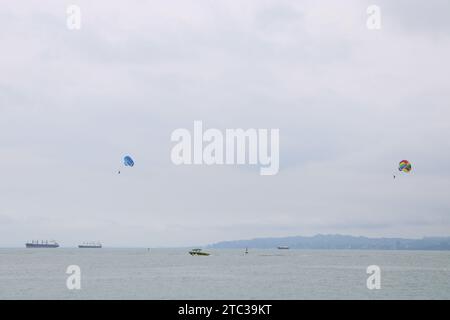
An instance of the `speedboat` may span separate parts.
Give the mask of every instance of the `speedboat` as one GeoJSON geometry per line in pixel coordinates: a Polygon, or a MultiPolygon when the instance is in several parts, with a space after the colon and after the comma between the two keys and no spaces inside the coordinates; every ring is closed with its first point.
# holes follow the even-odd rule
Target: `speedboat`
{"type": "Polygon", "coordinates": [[[188,253],[193,256],[195,255],[202,256],[209,256],[210,254],[211,253],[203,252],[202,249],[196,248],[197,249],[193,249],[188,253]]]}

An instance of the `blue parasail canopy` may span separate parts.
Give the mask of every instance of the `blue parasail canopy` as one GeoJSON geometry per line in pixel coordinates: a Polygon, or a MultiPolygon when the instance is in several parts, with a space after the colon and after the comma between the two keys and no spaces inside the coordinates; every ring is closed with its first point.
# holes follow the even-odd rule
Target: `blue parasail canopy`
{"type": "Polygon", "coordinates": [[[134,162],[132,158],[129,156],[125,156],[124,159],[124,165],[127,166],[132,167],[134,166],[134,162]]]}

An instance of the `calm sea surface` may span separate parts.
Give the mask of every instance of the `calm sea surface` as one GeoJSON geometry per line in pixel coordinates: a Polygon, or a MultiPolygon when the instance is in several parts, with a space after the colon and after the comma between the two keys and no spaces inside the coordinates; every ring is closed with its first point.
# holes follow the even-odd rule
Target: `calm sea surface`
{"type": "Polygon", "coordinates": [[[412,251],[349,251],[303,250],[250,250],[246,256],[243,250],[207,250],[213,254],[209,257],[191,256],[184,249],[88,249],[0,249],[0,299],[450,299],[450,252],[412,251]],[[69,265],[78,265],[81,269],[81,290],[68,290],[66,286],[66,270],[69,265]],[[370,265],[378,265],[381,269],[381,290],[368,290],[366,284],[367,277],[366,268],[370,265]]]}

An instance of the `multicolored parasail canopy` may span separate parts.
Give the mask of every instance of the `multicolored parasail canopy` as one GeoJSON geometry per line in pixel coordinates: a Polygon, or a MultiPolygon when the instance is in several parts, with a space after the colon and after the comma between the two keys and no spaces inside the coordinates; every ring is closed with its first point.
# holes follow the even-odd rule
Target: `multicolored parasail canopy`
{"type": "Polygon", "coordinates": [[[411,163],[407,160],[402,160],[399,164],[399,171],[406,172],[404,173],[408,173],[410,172],[412,168],[411,163]]]}

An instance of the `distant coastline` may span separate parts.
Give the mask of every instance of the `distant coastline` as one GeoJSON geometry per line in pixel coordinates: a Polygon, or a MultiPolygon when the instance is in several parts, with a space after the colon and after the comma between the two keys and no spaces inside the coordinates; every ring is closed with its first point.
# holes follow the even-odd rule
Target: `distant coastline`
{"type": "Polygon", "coordinates": [[[246,240],[223,241],[208,245],[209,248],[220,249],[254,248],[265,249],[274,249],[280,246],[287,246],[291,249],[348,249],[371,250],[450,250],[450,237],[426,237],[419,239],[393,238],[372,238],[360,236],[338,235],[325,235],[320,234],[308,237],[300,236],[264,238],[258,238],[246,240]]]}
{"type": "MultiPolygon", "coordinates": [[[[374,237],[356,236],[336,234],[319,234],[312,236],[299,236],[255,238],[251,239],[238,240],[220,241],[215,243],[180,246],[141,246],[123,245],[115,243],[108,246],[107,249],[177,249],[190,250],[193,248],[218,249],[278,249],[283,246],[289,249],[314,249],[337,250],[408,250],[435,250],[450,251],[450,236],[434,237],[426,236],[419,239],[414,239],[395,237],[374,237]]],[[[22,245],[0,245],[0,249],[27,249],[22,245]]],[[[67,249],[79,249],[78,245],[74,245],[72,241],[69,245],[62,244],[60,248],[67,249]]]]}

